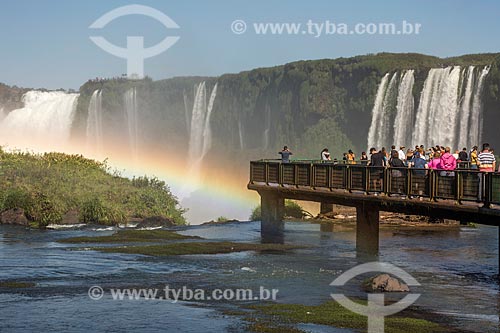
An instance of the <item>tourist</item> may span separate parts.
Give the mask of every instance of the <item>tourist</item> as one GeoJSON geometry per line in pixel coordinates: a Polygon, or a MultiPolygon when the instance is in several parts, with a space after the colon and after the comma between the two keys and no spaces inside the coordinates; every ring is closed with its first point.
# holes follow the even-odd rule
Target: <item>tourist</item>
{"type": "Polygon", "coordinates": [[[425,160],[419,152],[415,152],[411,161],[410,166],[413,168],[421,169],[425,169],[427,164],[425,160]]]}
{"type": "Polygon", "coordinates": [[[484,172],[494,172],[496,168],[496,162],[495,157],[491,151],[491,148],[486,144],[484,145],[483,146],[483,150],[477,157],[479,171],[484,172]]]}
{"type": "Polygon", "coordinates": [[[390,163],[391,168],[397,168],[391,171],[391,183],[390,181],[391,186],[390,191],[393,192],[393,188],[397,194],[404,194],[404,178],[406,175],[406,167],[403,162],[403,161],[399,159],[399,155],[397,151],[394,151],[392,155],[389,163],[390,163]]]}
{"type": "Polygon", "coordinates": [[[399,160],[399,155],[397,151],[394,151],[391,157],[390,164],[391,167],[400,168],[404,168],[405,166],[402,160],[400,158],[399,160]]]}
{"type": "Polygon", "coordinates": [[[398,151],[399,159],[403,161],[410,161],[407,158],[407,157],[404,151],[405,147],[404,146],[400,146],[400,150],[398,151]]]}
{"type": "MultiPolygon", "coordinates": [[[[386,166],[386,162],[382,151],[377,152],[375,148],[370,148],[370,160],[367,165],[370,166],[369,173],[370,171],[370,178],[372,181],[372,185],[371,190],[378,191],[382,191],[383,189],[384,167],[386,166]]],[[[377,193],[374,194],[377,195],[377,193]]]]}
{"type": "Polygon", "coordinates": [[[385,161],[384,165],[387,165],[387,163],[389,159],[389,157],[385,147],[382,147],[381,152],[384,159],[384,163],[385,161]]]}
{"type": "Polygon", "coordinates": [[[409,148],[406,153],[406,159],[407,161],[411,161],[411,160],[413,157],[414,153],[412,149],[410,148],[409,148]]]}
{"type": "Polygon", "coordinates": [[[470,168],[473,169],[478,169],[478,165],[477,152],[478,147],[476,146],[474,146],[471,151],[470,154],[470,168]]]}
{"type": "Polygon", "coordinates": [[[425,156],[425,159],[427,162],[431,160],[433,156],[435,151],[434,148],[429,148],[427,152],[424,156],[425,156]]]}
{"type": "Polygon", "coordinates": [[[324,161],[331,161],[331,157],[329,152],[327,148],[324,148],[321,153],[321,160],[324,161]]]}
{"type": "Polygon", "coordinates": [[[293,153],[289,150],[287,146],[284,146],[283,150],[278,153],[282,156],[281,157],[282,163],[288,163],[289,161],[290,155],[293,155],[293,153]]]}
{"type": "Polygon", "coordinates": [[[361,163],[363,165],[367,165],[368,163],[368,157],[366,153],[366,152],[363,151],[361,155],[361,159],[360,157],[361,163]]]}
{"type": "Polygon", "coordinates": [[[451,149],[450,147],[446,147],[444,150],[444,154],[440,157],[441,163],[441,168],[443,171],[441,172],[441,176],[447,176],[454,177],[456,173],[452,172],[456,169],[457,163],[457,159],[450,153],[451,149]]]}
{"type": "Polygon", "coordinates": [[[441,155],[439,151],[435,151],[433,155],[433,157],[427,164],[427,168],[430,169],[436,170],[441,169],[441,158],[440,160],[441,155]]]}
{"type": "Polygon", "coordinates": [[[460,153],[458,155],[458,160],[461,162],[467,162],[469,161],[467,152],[467,148],[464,147],[460,153]]]}
{"type": "Polygon", "coordinates": [[[396,150],[396,146],[394,145],[391,146],[390,156],[392,159],[392,156],[396,153],[397,155],[398,151],[396,150]]]}
{"type": "Polygon", "coordinates": [[[456,150],[454,154],[452,154],[454,158],[458,161],[459,159],[459,150],[456,150]]]}
{"type": "Polygon", "coordinates": [[[356,164],[355,159],[355,155],[351,149],[349,149],[347,156],[347,160],[348,164],[356,164]]]}
{"type": "Polygon", "coordinates": [[[421,156],[420,152],[415,152],[412,160],[411,161],[410,166],[414,169],[419,169],[417,170],[412,170],[412,174],[413,179],[412,184],[414,184],[416,193],[420,196],[422,195],[424,190],[426,186],[425,178],[427,174],[425,170],[427,167],[427,163],[425,159],[421,156]]]}

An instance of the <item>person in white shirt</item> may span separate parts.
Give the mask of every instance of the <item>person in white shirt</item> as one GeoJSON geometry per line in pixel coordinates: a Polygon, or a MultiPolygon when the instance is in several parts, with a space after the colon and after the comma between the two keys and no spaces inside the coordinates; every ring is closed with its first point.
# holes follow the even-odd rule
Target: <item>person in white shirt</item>
{"type": "Polygon", "coordinates": [[[331,157],[329,152],[327,148],[324,148],[321,153],[321,160],[324,161],[331,161],[331,157]]]}
{"type": "Polygon", "coordinates": [[[399,159],[403,161],[403,162],[406,161],[406,153],[404,151],[405,147],[403,146],[401,146],[399,152],[398,150],[398,155],[399,159]]]}

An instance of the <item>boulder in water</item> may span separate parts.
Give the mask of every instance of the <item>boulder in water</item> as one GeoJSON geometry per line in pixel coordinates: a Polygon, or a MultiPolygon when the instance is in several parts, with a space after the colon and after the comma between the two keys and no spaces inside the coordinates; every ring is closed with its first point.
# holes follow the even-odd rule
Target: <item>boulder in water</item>
{"type": "Polygon", "coordinates": [[[174,225],[173,221],[167,218],[159,216],[155,216],[151,217],[148,217],[142,220],[136,227],[137,228],[145,228],[164,227],[170,227],[174,225]]]}
{"type": "Polygon", "coordinates": [[[23,209],[19,208],[13,208],[15,209],[10,209],[1,213],[0,216],[0,222],[3,224],[8,224],[17,225],[28,226],[29,222],[27,218],[23,209]]]}
{"type": "Polygon", "coordinates": [[[368,287],[371,291],[392,292],[409,292],[409,286],[388,274],[380,274],[371,279],[370,280],[368,287]]]}

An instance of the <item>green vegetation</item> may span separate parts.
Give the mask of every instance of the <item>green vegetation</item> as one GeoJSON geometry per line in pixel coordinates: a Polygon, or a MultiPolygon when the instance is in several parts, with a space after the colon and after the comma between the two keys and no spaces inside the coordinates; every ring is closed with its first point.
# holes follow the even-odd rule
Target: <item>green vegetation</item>
{"type": "Polygon", "coordinates": [[[62,243],[117,243],[140,242],[155,242],[169,240],[201,239],[200,237],[194,236],[185,236],[171,231],[163,230],[122,230],[108,236],[86,237],[87,236],[79,237],[75,237],[59,240],[62,243]]]}
{"type": "Polygon", "coordinates": [[[27,282],[9,281],[0,281],[0,288],[9,288],[13,289],[24,288],[31,288],[36,286],[36,284],[31,282],[27,282]]]}
{"type": "MultiPolygon", "coordinates": [[[[332,301],[328,301],[320,305],[312,306],[297,304],[271,304],[250,306],[257,312],[246,318],[251,323],[250,328],[255,332],[277,332],[276,327],[285,324],[310,323],[314,324],[325,325],[341,328],[367,330],[367,317],[353,313],[340,305],[336,302],[332,301]],[[272,317],[272,321],[268,319],[272,317]]],[[[420,333],[447,332],[448,330],[435,323],[422,319],[414,319],[416,318],[390,316],[385,319],[385,332],[390,333],[408,333],[406,332],[420,333]]]]}
{"type": "MultiPolygon", "coordinates": [[[[297,218],[301,218],[304,216],[304,212],[301,206],[294,201],[292,200],[287,200],[289,199],[285,200],[285,208],[284,213],[285,217],[297,218]]],[[[252,221],[260,221],[261,219],[261,207],[259,204],[258,206],[254,208],[249,218],[251,222],[252,221]]]]}
{"type": "Polygon", "coordinates": [[[190,255],[201,254],[218,254],[248,251],[282,251],[300,248],[300,246],[277,244],[256,244],[246,243],[224,242],[184,242],[180,243],[174,243],[161,245],[138,246],[95,248],[91,248],[94,250],[110,253],[116,253],[137,254],[155,256],[190,255]]]}
{"type": "Polygon", "coordinates": [[[250,159],[276,157],[277,149],[286,144],[291,147],[295,158],[318,158],[320,150],[327,146],[335,158],[341,158],[343,152],[352,149],[359,154],[366,145],[366,137],[370,124],[374,99],[380,81],[384,74],[409,69],[415,69],[414,97],[417,104],[425,80],[430,68],[455,65],[464,66],[474,65],[479,66],[491,65],[484,89],[485,138],[494,142],[500,141],[500,134],[488,119],[496,119],[500,102],[500,53],[463,55],[458,57],[443,58],[413,53],[379,53],[345,58],[298,61],[275,67],[256,69],[235,74],[226,74],[216,78],[198,77],[180,77],[157,81],[149,79],[131,81],[125,80],[89,81],[81,87],[72,135],[76,137],[84,134],[90,98],[94,90],[101,89],[103,93],[104,126],[123,124],[124,93],[131,88],[137,88],[138,104],[143,115],[141,126],[148,129],[145,146],[175,147],[181,150],[186,149],[189,136],[189,112],[194,104],[194,85],[205,81],[208,95],[217,81],[219,87],[212,117],[213,149],[211,155],[225,157],[240,154],[240,126],[246,155],[250,159]],[[266,137],[265,130],[270,129],[266,137]]]}
{"type": "Polygon", "coordinates": [[[84,158],[79,155],[69,155],[58,153],[48,153],[41,155],[20,152],[8,153],[0,149],[0,212],[16,208],[23,209],[26,216],[31,223],[42,228],[51,223],[60,223],[66,213],[73,210],[78,211],[80,222],[110,225],[125,223],[130,217],[142,218],[153,216],[160,216],[171,220],[177,224],[185,224],[184,211],[178,207],[178,201],[171,193],[167,185],[156,178],[140,177],[131,180],[120,176],[117,172],[111,173],[105,162],[99,162],[84,158]]]}

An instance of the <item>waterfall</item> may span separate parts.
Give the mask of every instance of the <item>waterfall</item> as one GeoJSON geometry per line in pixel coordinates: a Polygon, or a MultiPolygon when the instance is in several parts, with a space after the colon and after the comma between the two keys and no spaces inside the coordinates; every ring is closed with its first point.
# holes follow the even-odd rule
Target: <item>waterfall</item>
{"type": "Polygon", "coordinates": [[[368,148],[374,147],[381,148],[377,145],[379,136],[378,135],[378,129],[382,120],[383,108],[383,102],[388,82],[389,73],[386,73],[382,79],[378,87],[375,101],[374,106],[372,110],[372,117],[371,124],[369,129],[368,138],[368,148]]]}
{"type": "Polygon", "coordinates": [[[217,92],[217,82],[214,86],[211,92],[208,103],[206,99],[207,94],[205,81],[197,85],[191,117],[190,135],[188,157],[188,175],[189,183],[181,191],[180,198],[188,195],[194,191],[200,182],[200,176],[203,159],[210,149],[212,142],[212,137],[210,121],[213,108],[217,92]]]}
{"type": "Polygon", "coordinates": [[[200,159],[202,153],[203,143],[203,136],[205,123],[206,107],[206,85],[204,81],[197,86],[191,117],[190,135],[189,144],[189,161],[190,165],[191,165],[200,159]]]}
{"type": "Polygon", "coordinates": [[[424,144],[425,146],[440,145],[454,147],[457,124],[459,87],[461,70],[459,66],[451,66],[446,68],[432,69],[430,70],[422,91],[417,115],[414,135],[412,140],[414,144],[424,144]]]}
{"type": "MultiPolygon", "coordinates": [[[[441,86],[442,90],[438,91],[440,97],[439,99],[438,108],[432,109],[430,129],[430,133],[435,142],[441,144],[439,145],[454,147],[456,134],[458,109],[458,94],[461,70],[459,66],[455,66],[450,69],[446,70],[441,86]]],[[[429,145],[431,144],[430,140],[425,144],[429,145]]]]}
{"type": "Polygon", "coordinates": [[[474,90],[472,105],[472,112],[470,118],[470,124],[469,139],[467,147],[471,147],[472,146],[481,144],[481,136],[483,128],[482,102],[481,98],[484,86],[484,80],[490,70],[490,66],[486,66],[482,70],[474,90]]]}
{"type": "Polygon", "coordinates": [[[124,97],[126,116],[128,128],[129,145],[133,158],[137,160],[138,154],[138,118],[137,114],[138,110],[137,103],[137,95],[136,88],[131,88],[126,92],[124,97]]]}
{"type": "Polygon", "coordinates": [[[188,98],[186,93],[184,90],[183,95],[184,107],[185,117],[185,121],[186,125],[187,133],[190,133],[190,119],[188,107],[188,98]]]}
{"type": "Polygon", "coordinates": [[[0,123],[2,122],[5,117],[6,116],[4,112],[4,108],[2,107],[0,107],[0,123]]]}
{"type": "MultiPolygon", "coordinates": [[[[469,148],[480,143],[480,135],[482,131],[482,105],[481,98],[483,91],[485,78],[489,71],[489,66],[484,67],[479,75],[477,68],[472,66],[462,69],[458,66],[451,66],[444,68],[433,68],[429,70],[420,95],[419,105],[416,113],[415,122],[413,127],[412,144],[423,144],[428,147],[435,145],[449,146],[453,149],[469,148]]],[[[407,127],[412,125],[410,116],[407,121],[396,121],[395,129],[405,123],[407,127]]],[[[404,77],[399,90],[403,89],[404,77]]],[[[400,111],[398,102],[398,116],[400,111]]]]}
{"type": "Polygon", "coordinates": [[[206,114],[203,135],[203,146],[202,150],[201,159],[205,158],[204,157],[210,149],[212,144],[212,136],[210,123],[211,115],[216,96],[218,83],[216,83],[213,88],[210,96],[206,114]]]}
{"type": "Polygon", "coordinates": [[[93,152],[98,156],[102,155],[103,147],[103,138],[102,115],[102,90],[95,90],[92,95],[90,101],[88,109],[87,123],[86,132],[86,139],[87,149],[89,152],[93,152]]]}
{"type": "Polygon", "coordinates": [[[6,144],[20,148],[28,148],[35,149],[39,151],[48,151],[65,150],[65,146],[70,138],[70,131],[79,94],[70,94],[63,92],[53,92],[29,91],[23,95],[24,108],[14,110],[8,113],[0,124],[0,140],[1,144],[6,144]]]}
{"type": "Polygon", "coordinates": [[[433,92],[436,86],[439,81],[439,75],[442,73],[437,69],[430,69],[430,70],[424,84],[421,94],[418,108],[416,116],[415,125],[413,131],[412,140],[412,144],[418,144],[423,143],[427,140],[428,134],[427,132],[430,106],[432,102],[433,92]]]}
{"type": "Polygon", "coordinates": [[[467,70],[463,75],[466,81],[464,91],[464,95],[462,99],[460,104],[459,117],[459,125],[457,141],[456,148],[460,149],[469,146],[469,138],[470,124],[471,108],[473,87],[474,77],[474,66],[469,66],[467,70]]]}
{"type": "Polygon", "coordinates": [[[398,91],[397,104],[397,112],[394,124],[394,138],[393,143],[397,145],[403,145],[409,143],[411,138],[411,133],[413,129],[413,123],[414,101],[413,95],[414,75],[414,70],[406,70],[403,75],[398,91]]]}
{"type": "Polygon", "coordinates": [[[397,71],[392,76],[388,84],[387,85],[388,73],[384,76],[379,86],[376,99],[372,113],[372,122],[369,130],[368,141],[368,148],[375,147],[379,149],[383,146],[388,144],[388,142],[390,135],[390,122],[391,114],[395,106],[395,95],[398,78],[397,71]]]}
{"type": "Polygon", "coordinates": [[[269,105],[266,104],[265,115],[265,128],[263,137],[264,143],[264,148],[266,151],[269,147],[270,140],[269,137],[271,126],[271,110],[269,106],[269,105]]]}
{"type": "Polygon", "coordinates": [[[244,143],[243,132],[241,120],[240,118],[238,121],[238,129],[239,137],[240,149],[243,150],[244,148],[244,143]]]}

